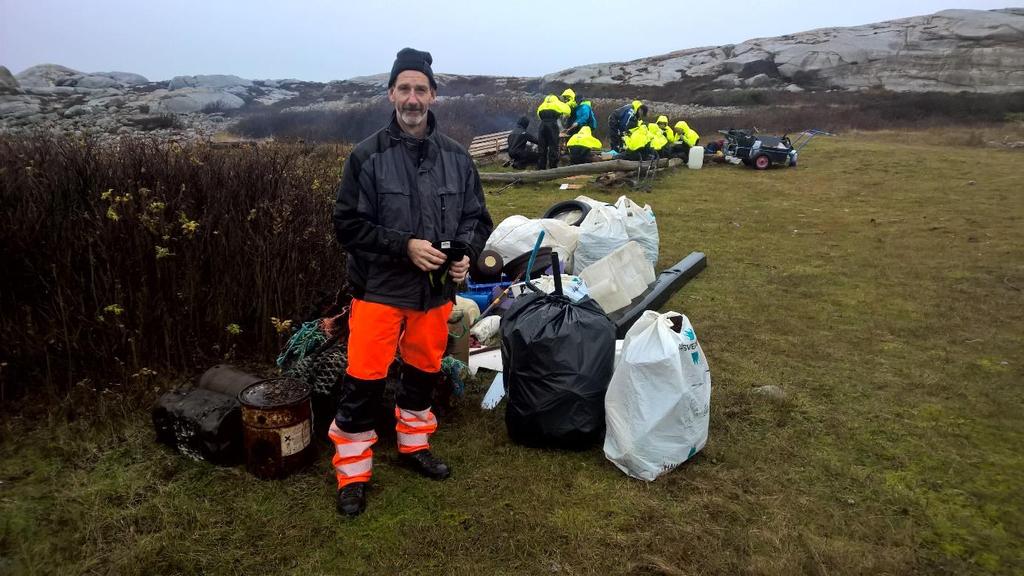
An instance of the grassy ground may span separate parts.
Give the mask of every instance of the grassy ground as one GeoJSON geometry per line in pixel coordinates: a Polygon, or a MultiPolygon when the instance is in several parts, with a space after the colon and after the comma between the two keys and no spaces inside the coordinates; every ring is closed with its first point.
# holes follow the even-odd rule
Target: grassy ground
{"type": "MultiPolygon", "coordinates": [[[[444,484],[421,480],[393,466],[394,448],[381,445],[368,513],[354,521],[342,521],[333,510],[334,487],[326,449],[316,467],[283,481],[258,482],[243,471],[195,463],[154,444],[145,409],[111,397],[72,411],[71,400],[42,418],[5,417],[0,448],[0,573],[475,574],[1021,574],[1024,570],[1024,443],[1022,375],[1024,371],[1024,237],[1021,152],[934,144],[935,138],[861,134],[813,142],[797,168],[763,172],[728,165],[663,174],[651,193],[633,196],[652,205],[660,221],[662,265],[672,264],[694,249],[707,253],[709,266],[665,307],[688,314],[710,360],[713,382],[710,444],[693,461],[649,484],[626,478],[596,449],[581,453],[538,451],[508,443],[501,413],[476,410],[483,386],[476,387],[435,437],[436,450],[453,464],[455,475],[444,484]],[[784,399],[759,394],[763,385],[779,386],[784,399]]],[[[508,190],[488,198],[497,218],[520,212],[534,217],[553,202],[575,195],[550,184],[508,190]]],[[[614,201],[618,191],[586,190],[589,195],[614,201]]]]}

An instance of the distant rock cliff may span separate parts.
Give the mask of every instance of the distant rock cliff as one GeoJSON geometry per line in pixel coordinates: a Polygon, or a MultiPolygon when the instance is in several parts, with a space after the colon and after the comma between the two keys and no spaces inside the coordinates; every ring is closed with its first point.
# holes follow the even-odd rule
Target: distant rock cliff
{"type": "Polygon", "coordinates": [[[926,91],[1000,93],[1024,90],[1024,8],[996,10],[947,10],[933,14],[847,28],[825,28],[778,37],[754,39],[735,45],[689,49],[627,62],[596,64],[572,68],[544,76],[545,81],[572,84],[616,84],[658,86],[690,79],[705,79],[722,88],[770,88],[796,90],[859,89],[882,88],[894,91],[926,91]]]}
{"type": "MultiPolygon", "coordinates": [[[[488,96],[529,101],[524,110],[531,110],[551,82],[579,86],[600,106],[600,94],[590,94],[585,85],[605,85],[614,93],[621,84],[630,97],[642,97],[663,112],[692,118],[707,114],[711,109],[685,103],[657,102],[659,87],[679,82],[692,83],[690,94],[709,90],[754,89],[800,91],[882,88],[894,91],[964,91],[995,94],[1024,91],[1024,12],[1024,8],[993,11],[947,10],[936,14],[848,28],[827,28],[774,38],[753,39],[736,45],[690,49],[628,62],[585,65],[537,78],[527,78],[436,74],[442,99],[470,99],[488,96]]],[[[55,64],[39,64],[14,75],[0,65],[0,133],[45,130],[113,136],[141,131],[176,138],[209,138],[246,115],[344,110],[385,99],[387,73],[325,83],[294,80],[251,80],[231,75],[177,76],[168,81],[153,82],[137,74],[122,72],[82,72],[55,64]]],[[[605,98],[621,98],[621,94],[609,94],[605,98]]],[[[718,107],[717,113],[735,112],[718,107]]]]}

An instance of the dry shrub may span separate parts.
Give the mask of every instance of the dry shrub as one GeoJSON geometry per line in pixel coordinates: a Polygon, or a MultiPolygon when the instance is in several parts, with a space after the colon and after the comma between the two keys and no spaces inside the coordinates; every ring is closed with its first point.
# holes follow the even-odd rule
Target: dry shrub
{"type": "Polygon", "coordinates": [[[0,139],[0,305],[0,328],[6,365],[0,376],[11,383],[46,382],[67,387],[82,378],[118,382],[136,382],[155,370],[193,370],[227,355],[269,358],[282,343],[269,318],[297,317],[323,294],[338,290],[343,280],[343,255],[335,243],[330,222],[334,185],[339,179],[346,148],[287,145],[252,146],[228,149],[127,138],[105,148],[90,140],[40,135],[0,139]]]}

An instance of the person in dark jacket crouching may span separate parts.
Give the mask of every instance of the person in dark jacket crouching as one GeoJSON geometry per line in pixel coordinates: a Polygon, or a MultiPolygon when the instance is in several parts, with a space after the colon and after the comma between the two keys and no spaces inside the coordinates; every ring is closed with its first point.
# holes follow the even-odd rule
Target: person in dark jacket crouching
{"type": "Polygon", "coordinates": [[[528,166],[536,163],[538,159],[538,141],[528,130],[530,121],[528,117],[522,115],[517,122],[517,124],[512,130],[508,138],[508,153],[513,168],[522,170],[528,166]]]}
{"type": "Polygon", "coordinates": [[[365,509],[365,492],[372,473],[372,445],[377,441],[373,419],[383,394],[388,369],[399,347],[404,365],[395,408],[398,448],[401,463],[427,477],[442,480],[451,474],[448,466],[431,453],[428,439],[438,426],[431,408],[432,392],[440,377],[441,360],[447,343],[447,322],[455,297],[456,285],[466,278],[471,258],[476,259],[493,227],[476,168],[464,148],[437,130],[435,119],[429,108],[437,96],[431,54],[406,47],[398,53],[389,78],[388,97],[395,109],[389,124],[356,146],[346,162],[333,213],[336,238],[347,253],[347,273],[353,292],[349,323],[348,359],[335,419],[328,433],[336,448],[333,462],[338,482],[336,507],[341,515],[356,516],[365,509]]]}

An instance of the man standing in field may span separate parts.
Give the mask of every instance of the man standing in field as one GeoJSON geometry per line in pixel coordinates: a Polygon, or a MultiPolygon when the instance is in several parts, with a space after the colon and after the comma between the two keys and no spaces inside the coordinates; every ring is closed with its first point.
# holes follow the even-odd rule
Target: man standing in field
{"type": "Polygon", "coordinates": [[[403,360],[402,384],[396,395],[395,417],[400,462],[426,477],[442,480],[451,474],[448,466],[431,453],[428,438],[438,426],[431,408],[431,394],[440,378],[441,359],[447,343],[447,322],[454,300],[456,285],[466,278],[471,260],[477,257],[493,227],[475,165],[463,147],[438,131],[430,106],[437,98],[430,53],[407,48],[399,51],[389,77],[388,96],[395,109],[388,125],[356,146],[346,162],[333,213],[336,238],[348,254],[347,273],[354,292],[349,321],[348,362],[336,413],[329,435],[336,449],[333,461],[338,482],[337,509],[342,514],[355,517],[365,509],[365,494],[372,471],[372,445],[377,441],[373,419],[385,388],[385,378],[398,346],[403,360]]]}

